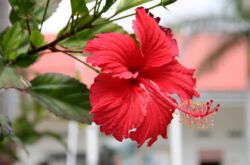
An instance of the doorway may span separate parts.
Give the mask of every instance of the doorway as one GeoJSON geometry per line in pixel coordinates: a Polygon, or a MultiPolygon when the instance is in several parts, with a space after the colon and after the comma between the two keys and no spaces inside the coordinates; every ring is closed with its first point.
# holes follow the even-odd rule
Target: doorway
{"type": "Polygon", "coordinates": [[[199,152],[199,156],[200,160],[199,165],[222,165],[223,156],[222,152],[223,154],[222,150],[202,150],[199,152]]]}

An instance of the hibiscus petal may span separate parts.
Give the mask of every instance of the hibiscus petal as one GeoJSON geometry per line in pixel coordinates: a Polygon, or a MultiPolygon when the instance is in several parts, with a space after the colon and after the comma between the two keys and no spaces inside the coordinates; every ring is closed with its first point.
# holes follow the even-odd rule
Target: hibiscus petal
{"type": "Polygon", "coordinates": [[[158,24],[156,20],[150,16],[148,14],[145,10],[144,8],[137,8],[136,11],[136,19],[133,23],[133,27],[137,38],[140,43],[141,49],[143,54],[145,58],[145,66],[160,66],[165,64],[171,61],[174,57],[178,55],[178,49],[176,41],[172,38],[172,36],[171,32],[167,32],[165,33],[158,24]]]}
{"type": "MultiPolygon", "coordinates": [[[[165,139],[167,139],[167,128],[171,121],[173,117],[172,114],[174,111],[174,107],[163,98],[157,93],[151,91],[150,94],[150,98],[148,103],[146,116],[140,126],[134,131],[130,132],[130,138],[138,143],[138,147],[140,147],[145,141],[149,140],[148,142],[148,146],[151,146],[157,139],[158,135],[160,135],[165,139]]],[[[176,101],[171,98],[168,98],[174,101],[176,101]]],[[[148,88],[152,88],[150,87],[145,87],[148,88]]]]}
{"type": "Polygon", "coordinates": [[[180,98],[183,101],[191,99],[194,96],[198,97],[199,95],[195,89],[196,81],[196,80],[193,76],[195,70],[193,69],[189,69],[181,65],[177,60],[174,60],[169,63],[163,66],[159,67],[143,69],[140,75],[143,77],[148,79],[152,81],[159,86],[159,88],[169,94],[177,94],[180,98]]]}
{"type": "Polygon", "coordinates": [[[99,34],[96,38],[92,40],[87,42],[86,46],[83,51],[85,53],[90,53],[93,55],[87,58],[87,62],[92,64],[93,66],[97,66],[102,68],[103,73],[111,73],[114,77],[118,77],[128,79],[134,76],[134,73],[130,72],[129,69],[132,68],[136,67],[142,63],[142,57],[135,41],[128,35],[121,34],[117,33],[107,33],[103,34],[99,34]]]}
{"type": "Polygon", "coordinates": [[[100,125],[100,130],[106,134],[112,134],[117,140],[121,141],[129,136],[129,132],[133,129],[139,126],[143,120],[146,112],[146,108],[148,100],[147,93],[135,83],[131,83],[130,80],[115,78],[109,75],[101,74],[96,78],[94,83],[91,87],[90,96],[90,100],[92,107],[91,114],[93,114],[93,120],[96,124],[100,125]]]}

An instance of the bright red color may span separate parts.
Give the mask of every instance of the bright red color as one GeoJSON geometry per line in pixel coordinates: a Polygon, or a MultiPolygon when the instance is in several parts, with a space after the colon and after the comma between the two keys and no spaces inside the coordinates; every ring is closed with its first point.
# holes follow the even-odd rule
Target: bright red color
{"type": "Polygon", "coordinates": [[[190,102],[183,104],[185,106],[179,106],[176,101],[170,94],[174,94],[178,95],[182,103],[190,99],[194,96],[199,96],[195,89],[196,80],[193,77],[194,70],[186,68],[177,61],[178,49],[176,41],[174,40],[170,29],[164,28],[158,25],[159,18],[154,18],[153,15],[143,8],[138,8],[136,11],[136,20],[132,23],[138,43],[129,35],[114,33],[98,34],[96,38],[88,42],[83,53],[90,53],[93,55],[87,58],[87,62],[102,69],[102,73],[96,78],[94,83],[91,87],[90,96],[90,100],[92,108],[91,113],[93,116],[93,121],[100,125],[100,130],[108,135],[113,135],[117,140],[121,141],[124,139],[129,138],[137,142],[139,147],[148,139],[148,146],[152,145],[157,139],[158,134],[167,139],[167,127],[173,118],[172,114],[177,109],[188,116],[204,118],[218,110],[218,106],[212,109],[210,102],[198,107],[190,105],[190,102]]]}

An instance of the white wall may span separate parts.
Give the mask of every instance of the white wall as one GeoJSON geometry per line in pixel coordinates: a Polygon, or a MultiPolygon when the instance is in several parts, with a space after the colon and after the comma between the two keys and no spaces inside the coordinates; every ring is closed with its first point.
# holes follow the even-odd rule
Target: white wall
{"type": "Polygon", "coordinates": [[[209,150],[207,149],[216,150],[218,149],[223,151],[223,165],[246,165],[246,151],[244,137],[244,121],[245,123],[244,114],[244,106],[234,106],[230,107],[230,102],[228,102],[220,111],[214,118],[215,126],[205,131],[209,131],[211,136],[207,138],[205,137],[197,137],[197,130],[184,127],[183,132],[183,136],[184,154],[183,154],[185,165],[198,165],[199,161],[199,151],[202,150],[209,150]],[[229,138],[228,133],[233,130],[242,131],[243,136],[238,138],[229,138]]]}

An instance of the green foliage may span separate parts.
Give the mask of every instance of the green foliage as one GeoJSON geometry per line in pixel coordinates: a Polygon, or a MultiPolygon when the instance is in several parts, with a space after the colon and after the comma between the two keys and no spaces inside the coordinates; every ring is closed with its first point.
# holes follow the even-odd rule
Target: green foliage
{"type": "Polygon", "coordinates": [[[0,44],[2,52],[3,59],[6,60],[15,60],[17,58],[18,54],[18,52],[16,50],[19,46],[21,42],[23,36],[22,35],[22,30],[20,24],[17,23],[12,26],[8,28],[1,34],[0,39],[0,44]]]}
{"type": "MultiPolygon", "coordinates": [[[[22,29],[21,24],[17,23],[12,26],[6,29],[1,33],[0,38],[0,55],[2,63],[26,67],[33,63],[34,63],[37,58],[37,56],[35,55],[31,56],[27,54],[29,48],[30,40],[29,42],[29,37],[27,32],[23,32],[22,29]]],[[[34,40],[36,45],[39,42],[37,41],[41,42],[39,38],[36,38],[32,40],[34,40]]]]}
{"type": "Polygon", "coordinates": [[[116,11],[116,13],[119,13],[129,9],[136,6],[152,1],[153,0],[121,0],[118,5],[116,11]]]}
{"type": "Polygon", "coordinates": [[[35,1],[33,0],[24,0],[26,1],[20,0],[9,0],[9,2],[12,7],[13,12],[15,12],[15,15],[19,17],[20,18],[26,19],[27,18],[32,16],[32,12],[34,11],[35,3],[35,1]]]}
{"type": "Polygon", "coordinates": [[[91,23],[95,21],[93,20],[98,19],[90,15],[76,17],[73,15],[68,22],[66,26],[62,29],[61,29],[57,35],[57,40],[58,38],[59,42],[65,39],[72,37],[76,33],[82,31],[91,27],[92,27],[91,23]],[[66,36],[68,37],[63,37],[66,36]],[[59,39],[62,38],[64,39],[59,39]]]}
{"type": "Polygon", "coordinates": [[[88,89],[81,83],[77,80],[64,75],[58,74],[53,74],[52,73],[48,74],[40,75],[31,81],[32,86],[29,90],[29,92],[37,101],[39,103],[48,109],[53,113],[66,119],[80,121],[78,122],[90,123],[90,117],[88,113],[89,108],[89,98],[88,100],[89,94],[88,89]]]}
{"type": "Polygon", "coordinates": [[[39,54],[36,54],[38,53],[32,55],[25,53],[21,54],[17,57],[17,58],[13,64],[14,65],[18,67],[20,67],[24,68],[29,66],[35,62],[37,62],[35,61],[39,58],[39,54]]]}
{"type": "Polygon", "coordinates": [[[102,10],[104,11],[102,12],[105,12],[113,5],[116,0],[106,0],[105,4],[102,10]]]}
{"type": "Polygon", "coordinates": [[[99,19],[95,22],[96,26],[92,27],[94,28],[84,30],[77,33],[73,36],[61,41],[59,44],[64,47],[68,48],[72,50],[76,50],[81,51],[82,49],[85,45],[87,40],[94,38],[95,35],[101,33],[113,32],[126,33],[126,31],[120,26],[116,24],[111,22],[105,23],[105,19],[101,19],[103,18],[99,19]]]}
{"type": "Polygon", "coordinates": [[[6,66],[4,68],[3,66],[0,74],[0,89],[3,88],[15,88],[21,90],[25,89],[30,85],[17,73],[16,72],[13,68],[6,66]]]}
{"type": "Polygon", "coordinates": [[[54,139],[59,142],[64,146],[67,146],[62,138],[62,136],[57,133],[53,133],[53,132],[47,130],[43,131],[38,131],[36,127],[43,121],[47,118],[47,114],[44,108],[34,101],[26,97],[27,98],[23,99],[22,106],[22,110],[21,114],[17,117],[13,123],[14,132],[15,134],[20,140],[23,144],[32,144],[36,142],[45,136],[54,139]]]}
{"type": "Polygon", "coordinates": [[[13,133],[11,123],[8,117],[0,114],[0,141],[2,141],[5,137],[12,136],[13,133]]]}
{"type": "Polygon", "coordinates": [[[60,0],[35,0],[36,4],[35,3],[35,8],[32,14],[32,18],[35,17],[38,22],[42,22],[43,21],[43,17],[46,9],[46,3],[49,2],[48,5],[44,20],[46,20],[55,12],[58,7],[60,2],[62,1],[60,0]]]}
{"type": "Polygon", "coordinates": [[[31,32],[30,39],[31,43],[36,47],[40,47],[41,46],[45,43],[44,38],[44,37],[39,30],[35,30],[31,32]]]}
{"type": "Polygon", "coordinates": [[[28,97],[22,97],[21,108],[21,112],[17,118],[12,122],[13,124],[10,123],[9,119],[5,116],[0,115],[0,136],[4,137],[0,143],[0,164],[6,164],[6,162],[1,162],[1,156],[5,156],[8,161],[13,162],[19,159],[18,155],[18,151],[20,148],[26,150],[25,145],[29,144],[33,144],[45,137],[53,139],[57,141],[66,148],[66,144],[62,136],[56,132],[52,132],[49,130],[38,130],[37,127],[41,122],[46,122],[48,115],[43,107],[42,107],[32,99],[28,97]]]}
{"type": "Polygon", "coordinates": [[[78,15],[78,14],[82,16],[90,15],[89,14],[89,12],[87,7],[86,4],[85,0],[71,0],[71,6],[72,14],[74,15],[78,15]]]}
{"type": "Polygon", "coordinates": [[[248,0],[234,0],[233,3],[234,4],[237,11],[237,14],[245,20],[249,22],[250,20],[250,4],[248,0]]]}
{"type": "Polygon", "coordinates": [[[169,5],[177,1],[178,0],[161,0],[161,5],[165,7],[168,5],[169,5]]]}
{"type": "Polygon", "coordinates": [[[20,21],[24,22],[26,20],[30,20],[37,25],[41,23],[48,18],[54,13],[58,6],[58,4],[62,1],[60,0],[16,0],[9,0],[9,2],[12,8],[10,15],[10,19],[11,23],[15,23],[20,21]],[[49,1],[48,7],[46,10],[47,1],[48,3],[49,1]]]}

